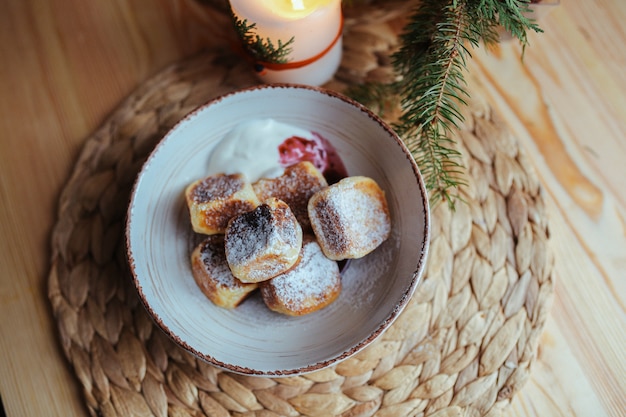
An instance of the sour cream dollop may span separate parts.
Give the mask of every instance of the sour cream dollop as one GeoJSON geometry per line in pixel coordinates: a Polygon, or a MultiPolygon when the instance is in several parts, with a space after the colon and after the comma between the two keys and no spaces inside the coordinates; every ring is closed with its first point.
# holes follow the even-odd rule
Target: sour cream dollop
{"type": "Polygon", "coordinates": [[[295,136],[305,138],[312,138],[312,133],[298,127],[282,123],[272,119],[260,119],[246,122],[235,127],[224,136],[211,153],[208,163],[210,174],[223,173],[228,174],[243,173],[251,183],[263,178],[274,178],[280,176],[284,171],[284,167],[280,162],[279,146],[287,139],[295,136]]]}
{"type": "Polygon", "coordinates": [[[285,168],[293,164],[304,161],[311,162],[324,176],[329,184],[333,184],[348,175],[345,167],[334,146],[317,132],[311,132],[295,126],[279,122],[273,119],[257,119],[241,124],[230,130],[216,146],[209,157],[208,168],[210,175],[221,173],[227,174],[242,173],[251,184],[262,178],[275,178],[283,174],[285,168]]]}

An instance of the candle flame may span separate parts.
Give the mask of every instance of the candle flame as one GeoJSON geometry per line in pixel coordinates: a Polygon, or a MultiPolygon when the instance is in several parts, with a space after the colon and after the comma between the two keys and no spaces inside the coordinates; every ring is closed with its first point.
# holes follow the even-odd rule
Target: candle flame
{"type": "Polygon", "coordinates": [[[304,0],[291,0],[292,6],[294,10],[305,10],[304,0]]]}

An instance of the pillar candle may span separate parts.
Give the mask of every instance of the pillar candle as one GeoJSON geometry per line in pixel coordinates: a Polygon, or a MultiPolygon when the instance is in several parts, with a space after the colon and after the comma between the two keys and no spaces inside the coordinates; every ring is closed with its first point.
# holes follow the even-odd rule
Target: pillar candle
{"type": "Polygon", "coordinates": [[[255,24],[254,33],[265,40],[270,40],[276,48],[279,40],[285,45],[293,36],[293,42],[287,47],[292,50],[286,58],[286,64],[276,64],[256,62],[255,67],[261,81],[269,83],[281,82],[314,85],[320,85],[332,78],[340,64],[342,52],[342,23],[341,0],[230,0],[232,11],[236,18],[247,21],[248,25],[255,24]]]}

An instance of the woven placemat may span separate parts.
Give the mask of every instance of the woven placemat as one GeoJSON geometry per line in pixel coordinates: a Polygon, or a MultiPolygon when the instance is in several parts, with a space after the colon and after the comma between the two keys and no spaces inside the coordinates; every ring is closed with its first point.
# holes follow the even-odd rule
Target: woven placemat
{"type": "MultiPolygon", "coordinates": [[[[297,377],[267,378],[240,376],[212,367],[180,349],[153,324],[140,303],[128,273],[123,250],[123,224],[131,186],[145,158],[164,133],[185,114],[214,96],[257,83],[243,60],[227,52],[208,52],[171,66],[144,83],[120,105],[86,143],[59,201],[59,217],[52,236],[52,266],[49,278],[49,295],[63,348],[82,387],[88,409],[93,416],[423,416],[498,416],[529,376],[553,291],[552,257],[548,241],[548,227],[539,180],[519,145],[483,99],[473,96],[457,140],[468,174],[468,186],[461,189],[468,204],[458,204],[454,213],[444,204],[433,209],[431,250],[425,275],[410,304],[389,330],[368,348],[332,368],[297,377]]],[[[352,83],[392,77],[388,56],[397,43],[397,21],[404,12],[384,10],[362,16],[347,14],[344,61],[336,77],[328,86],[340,90],[352,83]]]]}

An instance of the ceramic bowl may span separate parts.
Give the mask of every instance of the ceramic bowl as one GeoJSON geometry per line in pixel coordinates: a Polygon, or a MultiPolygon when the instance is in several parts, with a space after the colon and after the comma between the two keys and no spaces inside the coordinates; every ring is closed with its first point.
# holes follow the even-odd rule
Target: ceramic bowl
{"type": "Polygon", "coordinates": [[[339,94],[319,88],[293,85],[265,85],[226,94],[196,109],[173,127],[151,153],[139,174],[133,189],[127,216],[126,231],[127,254],[135,285],[142,302],[157,325],[179,345],[209,363],[229,371],[250,375],[277,376],[297,375],[331,366],[361,350],[382,334],[395,320],[411,298],[422,274],[429,244],[429,209],[427,195],[418,167],[401,140],[381,119],[359,104],[339,94]],[[351,261],[342,273],[342,292],[336,301],[322,310],[298,318],[271,312],[258,295],[253,295],[232,311],[217,307],[203,295],[193,279],[189,256],[198,236],[191,230],[189,213],[184,198],[184,190],[189,183],[206,176],[208,160],[216,144],[237,125],[247,120],[266,118],[318,133],[334,145],[350,176],[361,175],[373,178],[386,193],[392,222],[391,236],[373,252],[363,258],[351,261]]]}

